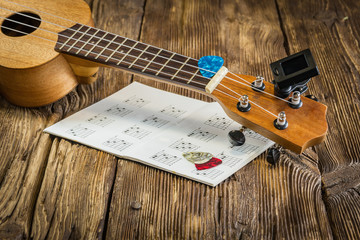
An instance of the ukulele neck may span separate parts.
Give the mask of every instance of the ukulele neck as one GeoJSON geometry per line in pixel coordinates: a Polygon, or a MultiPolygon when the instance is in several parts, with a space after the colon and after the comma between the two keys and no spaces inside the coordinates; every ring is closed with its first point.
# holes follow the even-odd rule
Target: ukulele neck
{"type": "Polygon", "coordinates": [[[169,82],[186,86],[196,90],[205,92],[205,87],[211,80],[201,75],[197,64],[198,60],[188,57],[163,49],[123,37],[95,28],[79,24],[74,25],[74,26],[63,31],[58,34],[58,40],[54,50],[77,57],[95,62],[108,66],[118,68],[138,74],[169,82]]]}

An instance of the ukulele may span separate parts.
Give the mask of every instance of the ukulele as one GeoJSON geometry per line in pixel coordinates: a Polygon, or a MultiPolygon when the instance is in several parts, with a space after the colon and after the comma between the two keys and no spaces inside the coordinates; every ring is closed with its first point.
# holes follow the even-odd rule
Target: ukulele
{"type": "Polygon", "coordinates": [[[25,0],[2,0],[0,6],[1,29],[0,34],[0,92],[3,97],[13,104],[26,107],[33,107],[42,106],[53,102],[63,97],[71,91],[79,84],[94,82],[99,66],[120,68],[125,71],[145,76],[155,80],[183,86],[208,95],[218,102],[230,118],[295,152],[300,153],[309,147],[318,144],[324,140],[327,131],[326,112],[327,106],[307,98],[301,98],[301,107],[293,108],[289,99],[282,99],[273,95],[274,91],[274,85],[256,77],[247,75],[230,73],[224,66],[216,71],[200,68],[198,60],[95,28],[88,5],[82,0],[49,0],[45,1],[25,0]],[[252,84],[262,88],[256,89],[252,84]],[[205,74],[210,73],[210,77],[205,74]]]}

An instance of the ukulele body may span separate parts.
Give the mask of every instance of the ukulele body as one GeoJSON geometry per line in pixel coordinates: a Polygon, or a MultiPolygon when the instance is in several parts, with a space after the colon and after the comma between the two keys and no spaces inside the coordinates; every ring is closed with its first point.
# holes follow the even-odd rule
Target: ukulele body
{"type": "MultiPolygon", "coordinates": [[[[2,7],[10,10],[0,9],[1,16],[9,17],[19,12],[27,14],[36,14],[41,18],[41,22],[39,26],[35,31],[23,36],[10,36],[5,33],[7,29],[2,28],[0,32],[0,94],[10,102],[16,105],[27,107],[36,107],[45,105],[53,102],[63,97],[73,89],[80,83],[92,83],[96,78],[96,74],[98,70],[98,65],[84,60],[64,55],[55,51],[54,49],[58,37],[57,33],[72,26],[76,22],[91,26],[93,26],[93,22],[89,6],[83,0],[64,0],[60,1],[56,0],[40,1],[30,0],[17,0],[16,3],[42,11],[41,12],[4,1],[2,3],[2,7]],[[61,19],[55,16],[61,16],[61,19]],[[45,29],[49,31],[41,30],[45,29]]],[[[14,25],[10,27],[22,32],[27,31],[14,25]]],[[[2,27],[4,23],[4,19],[0,19],[2,27]]],[[[8,23],[17,24],[13,22],[8,21],[8,23]]]]}

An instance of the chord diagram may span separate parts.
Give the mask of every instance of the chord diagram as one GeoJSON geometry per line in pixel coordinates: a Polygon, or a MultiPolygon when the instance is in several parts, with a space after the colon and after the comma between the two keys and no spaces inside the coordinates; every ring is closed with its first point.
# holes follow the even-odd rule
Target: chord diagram
{"type": "Polygon", "coordinates": [[[242,160],[241,158],[237,158],[232,156],[227,155],[226,156],[223,152],[219,154],[215,157],[220,159],[222,160],[224,165],[231,167],[233,167],[242,160]]]}
{"type": "Polygon", "coordinates": [[[130,127],[122,132],[128,135],[136,138],[141,139],[145,137],[150,134],[152,132],[145,129],[139,127],[139,126],[133,125],[135,126],[130,127]]]}
{"type": "Polygon", "coordinates": [[[188,137],[192,137],[198,139],[202,141],[208,142],[216,137],[217,137],[217,135],[201,129],[202,128],[197,128],[199,129],[196,129],[187,135],[188,137]]]}
{"type": "Polygon", "coordinates": [[[127,115],[133,111],[131,110],[130,110],[117,104],[118,105],[115,105],[111,107],[104,112],[121,117],[123,117],[127,115]]]}
{"type": "Polygon", "coordinates": [[[200,176],[204,176],[208,178],[213,180],[217,178],[219,176],[224,173],[224,172],[218,169],[211,168],[213,169],[199,170],[193,170],[192,173],[193,173],[200,176]]]}
{"type": "Polygon", "coordinates": [[[186,142],[182,140],[179,140],[175,142],[169,146],[169,147],[179,151],[184,152],[194,151],[200,147],[189,142],[186,142]]]}
{"type": "Polygon", "coordinates": [[[158,128],[159,128],[167,124],[170,121],[162,119],[157,117],[153,115],[143,120],[142,122],[150,126],[152,126],[158,128]]]}
{"type": "Polygon", "coordinates": [[[178,109],[175,107],[171,105],[169,106],[168,106],[161,110],[160,112],[169,116],[176,118],[180,116],[186,112],[185,110],[178,109]]]}
{"type": "Polygon", "coordinates": [[[103,141],[103,145],[104,145],[111,148],[115,149],[119,151],[122,151],[132,145],[132,143],[126,141],[115,136],[116,137],[111,138],[104,142],[103,141]]]}
{"type": "Polygon", "coordinates": [[[85,138],[94,133],[95,131],[85,127],[80,126],[76,126],[76,127],[70,129],[65,132],[69,134],[70,134],[76,137],[85,138]]]}
{"type": "Polygon", "coordinates": [[[149,103],[151,101],[148,101],[142,98],[135,96],[133,96],[129,98],[125,100],[124,99],[124,103],[134,106],[138,108],[140,108],[149,103]]]}
{"type": "Polygon", "coordinates": [[[162,163],[166,165],[171,166],[180,160],[181,160],[181,158],[177,156],[166,153],[164,151],[160,151],[162,152],[159,152],[150,157],[152,159],[158,162],[162,163]]]}
{"type": "Polygon", "coordinates": [[[224,117],[221,117],[215,114],[212,117],[207,120],[206,120],[204,124],[220,129],[225,130],[233,121],[228,119],[224,117]]]}
{"type": "Polygon", "coordinates": [[[110,118],[109,118],[106,116],[99,114],[100,115],[96,115],[86,120],[89,123],[103,127],[113,122],[114,122],[114,120],[110,118]]]}
{"type": "Polygon", "coordinates": [[[246,129],[244,133],[245,137],[247,138],[251,138],[255,140],[261,141],[261,142],[265,143],[269,140],[268,139],[261,135],[249,129],[246,129]]]}
{"type": "Polygon", "coordinates": [[[244,145],[240,146],[233,147],[232,149],[235,151],[246,154],[249,154],[255,151],[260,147],[255,145],[245,143],[244,145]]]}

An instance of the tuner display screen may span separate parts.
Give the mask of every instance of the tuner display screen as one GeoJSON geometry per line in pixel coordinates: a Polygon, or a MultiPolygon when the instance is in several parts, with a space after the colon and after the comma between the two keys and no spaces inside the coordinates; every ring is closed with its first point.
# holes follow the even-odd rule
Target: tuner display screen
{"type": "Polygon", "coordinates": [[[304,69],[308,67],[308,64],[306,60],[305,55],[301,55],[291,59],[290,59],[281,63],[281,65],[284,71],[285,75],[288,75],[299,71],[304,69]]]}

